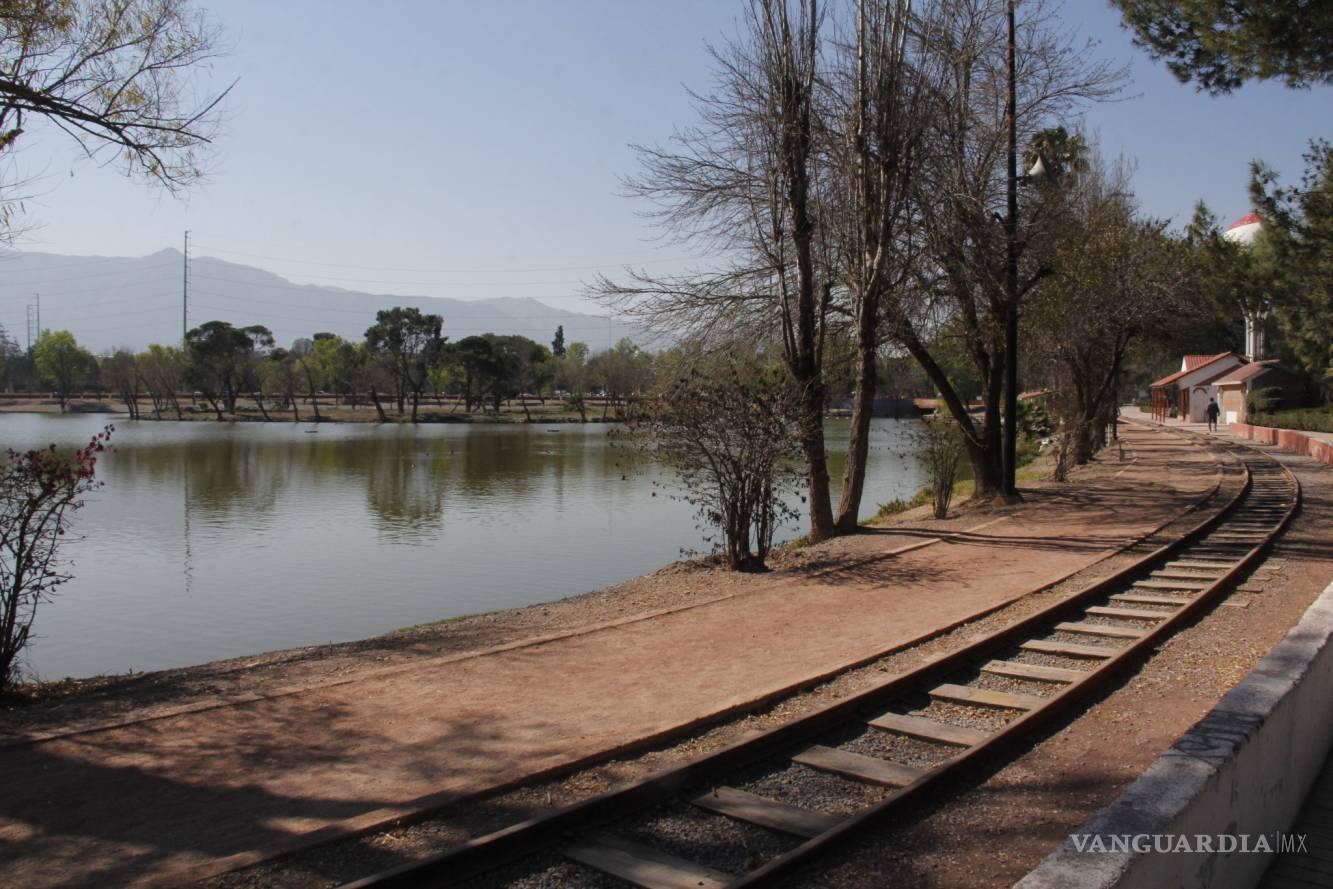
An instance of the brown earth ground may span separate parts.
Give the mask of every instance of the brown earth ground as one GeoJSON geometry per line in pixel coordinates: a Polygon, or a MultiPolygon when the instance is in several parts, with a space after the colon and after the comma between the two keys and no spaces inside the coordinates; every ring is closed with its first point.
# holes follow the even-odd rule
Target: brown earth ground
{"type": "MultiPolygon", "coordinates": [[[[880,830],[787,881],[789,886],[848,887],[920,886],[987,887],[1009,886],[1063,841],[1065,836],[1119,793],[1247,671],[1292,624],[1333,575],[1333,472],[1308,460],[1274,454],[1295,470],[1305,489],[1303,509],[1265,563],[1218,607],[1165,643],[1140,671],[1062,730],[1037,740],[1025,753],[924,813],[924,820],[880,830]]],[[[203,882],[211,889],[329,886],[438,851],[543,810],[581,800],[830,703],[1001,627],[1087,586],[1200,520],[1193,513],[1166,527],[1157,535],[1054,586],[938,636],[842,674],[828,682],[675,743],[659,745],[636,756],[617,758],[554,780],[537,782],[441,811],[424,821],[317,847],[203,882]]],[[[469,884],[473,887],[598,887],[620,885],[548,855],[469,884]]],[[[1204,514],[1220,506],[1239,486],[1233,475],[1204,507],[1204,514]]]]}
{"type": "MultiPolygon", "coordinates": [[[[421,824],[329,845],[209,881],[218,885],[326,885],[438,849],[544,806],[563,803],[802,711],[1031,611],[1113,569],[1116,555],[1052,590],[1025,596],[1035,571],[1087,567],[1203,494],[1216,476],[1199,453],[1147,432],[1127,435],[1136,448],[1135,463],[1094,466],[1075,487],[1042,486],[1021,507],[889,529],[791,553],[782,569],[762,578],[736,577],[700,564],[679,565],[621,586],[560,603],[471,618],[344,646],[302,650],[119,681],[7,714],[3,722],[11,738],[56,731],[64,737],[0,749],[7,775],[41,775],[0,809],[0,842],[24,855],[0,872],[27,885],[123,883],[151,876],[172,880],[245,860],[230,849],[275,849],[308,841],[301,833],[324,825],[365,826],[369,792],[389,803],[370,814],[393,814],[407,785],[466,793],[577,763],[571,753],[604,758],[607,750],[715,713],[790,690],[804,679],[847,665],[850,655],[905,645],[991,607],[1000,611],[686,741],[543,784],[460,804],[421,824]],[[552,704],[571,689],[560,677],[576,675],[582,688],[605,667],[644,667],[644,644],[664,625],[731,628],[702,651],[768,650],[751,642],[755,610],[775,620],[758,638],[777,644],[781,657],[724,666],[700,696],[669,700],[679,685],[699,686],[700,657],[675,649],[685,671],[665,676],[665,685],[643,694],[644,675],[608,700],[606,687],[574,695],[577,720],[551,750],[552,704]],[[510,675],[541,688],[524,706],[529,737],[519,738],[470,711],[452,734],[404,718],[458,706],[460,662],[485,661],[488,673],[481,685],[494,699],[496,656],[510,657],[510,675]],[[359,737],[352,727],[387,729],[386,737],[413,750],[386,774],[365,772],[365,759],[384,759],[384,745],[359,737]],[[449,676],[423,676],[420,667],[442,665],[443,657],[508,643],[509,650],[449,663],[449,676]],[[388,726],[348,718],[369,696],[388,726]],[[564,672],[542,687],[554,664],[544,650],[568,646],[564,672]],[[131,724],[70,736],[71,728],[124,719],[131,724]],[[545,644],[512,645],[515,639],[575,631],[545,644]],[[893,621],[867,620],[867,605],[888,610],[893,621]],[[979,562],[987,565],[987,584],[967,583],[979,562]],[[245,817],[239,835],[228,835],[228,813],[245,817]],[[254,702],[194,712],[222,698],[254,702]],[[259,699],[294,686],[301,690],[278,701],[259,699]],[[317,727],[334,720],[336,743],[317,727]],[[941,545],[892,555],[934,539],[941,545]],[[330,688],[360,692],[330,700],[330,688]]],[[[671,648],[690,643],[690,633],[666,633],[671,648]]],[[[884,885],[882,876],[860,884],[839,877],[824,885],[884,885]]],[[[854,872],[884,870],[851,862],[854,872]]],[[[437,790],[428,802],[448,802],[437,790]]]]}
{"type": "Polygon", "coordinates": [[[895,885],[930,887],[1010,887],[1098,810],[1111,802],[1187,729],[1217,703],[1300,618],[1304,610],[1333,579],[1333,468],[1261,446],[1293,470],[1302,486],[1302,509],[1261,566],[1235,591],[1193,625],[1169,638],[1145,665],[1067,726],[1042,738],[1023,755],[997,767],[984,781],[936,806],[924,819],[880,832],[787,882],[789,886],[857,889],[895,885]]]}
{"type": "Polygon", "coordinates": [[[738,576],[697,565],[678,567],[597,595],[497,616],[483,616],[354,645],[295,652],[130,680],[8,714],[0,764],[10,781],[0,809],[0,880],[25,885],[113,885],[176,882],[253,862],[259,858],[574,766],[779,696],[856,663],[920,641],[1090,565],[1189,509],[1218,484],[1219,467],[1204,451],[1159,433],[1127,432],[1133,460],[1094,468],[1076,485],[1031,487],[1026,504],[942,523],[913,522],[797,551],[784,569],[764,576],[738,576]]]}

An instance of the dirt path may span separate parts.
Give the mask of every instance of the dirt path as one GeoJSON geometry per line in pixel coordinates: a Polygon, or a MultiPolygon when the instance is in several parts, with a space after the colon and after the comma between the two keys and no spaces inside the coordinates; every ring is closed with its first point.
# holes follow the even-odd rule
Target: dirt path
{"type": "Polygon", "coordinates": [[[1192,506],[1216,484],[1216,466],[1207,454],[1160,433],[1134,429],[1125,434],[1139,459],[1114,477],[1087,485],[1034,492],[1019,516],[992,518],[960,533],[900,528],[841,541],[837,566],[748,583],[742,591],[651,616],[570,631],[546,640],[415,662],[254,700],[0,747],[7,788],[0,810],[0,884],[38,887],[170,884],[198,878],[431,805],[583,761],[783,691],[1004,604],[1102,558],[1192,506]]]}

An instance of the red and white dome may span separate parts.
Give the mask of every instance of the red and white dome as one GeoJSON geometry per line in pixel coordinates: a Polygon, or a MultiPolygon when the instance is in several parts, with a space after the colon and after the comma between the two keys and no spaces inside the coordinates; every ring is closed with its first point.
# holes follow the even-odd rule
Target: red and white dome
{"type": "Polygon", "coordinates": [[[1257,214],[1252,212],[1241,217],[1231,224],[1223,233],[1223,237],[1242,245],[1249,245],[1253,243],[1262,226],[1260,218],[1257,214]]]}

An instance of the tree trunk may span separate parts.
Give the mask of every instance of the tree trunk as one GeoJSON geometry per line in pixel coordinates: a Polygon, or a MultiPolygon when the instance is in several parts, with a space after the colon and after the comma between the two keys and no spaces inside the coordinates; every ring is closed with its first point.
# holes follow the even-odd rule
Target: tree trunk
{"type": "Polygon", "coordinates": [[[801,445],[805,460],[810,526],[808,536],[811,543],[827,539],[835,534],[830,495],[830,482],[823,429],[824,411],[824,396],[822,382],[816,379],[802,385],[798,403],[798,422],[801,445]]]}
{"type": "MultiPolygon", "coordinates": [[[[947,375],[917,336],[912,331],[902,335],[903,345],[927,374],[948,411],[962,431],[974,479],[973,499],[987,499],[1002,490],[1003,474],[999,422],[999,407],[994,386],[987,386],[988,396],[982,428],[978,429],[965,404],[957,393],[947,375]]],[[[991,372],[986,379],[998,376],[991,372]]]]}
{"type": "Polygon", "coordinates": [[[878,308],[878,299],[871,293],[863,300],[858,328],[858,374],[854,391],[850,433],[843,482],[835,524],[840,533],[850,533],[856,530],[867,471],[870,427],[876,393],[877,375],[876,359],[878,308]]]}
{"type": "Polygon", "coordinates": [[[309,393],[309,399],[314,415],[314,419],[317,423],[322,421],[319,409],[317,390],[314,381],[313,375],[307,365],[306,371],[309,393]]]}
{"type": "Polygon", "coordinates": [[[388,419],[382,406],[378,398],[377,392],[373,384],[369,390],[371,400],[377,412],[380,422],[388,422],[388,419]]]}
{"type": "Polygon", "coordinates": [[[969,440],[965,440],[970,464],[974,480],[974,498],[981,499],[993,496],[1002,490],[1003,477],[1002,456],[999,445],[998,428],[990,447],[979,446],[969,440]]]}
{"type": "Polygon", "coordinates": [[[414,389],[411,394],[411,422],[415,425],[418,421],[419,393],[414,389]]]}
{"type": "Polygon", "coordinates": [[[266,408],[263,402],[263,392],[252,394],[252,398],[258,407],[266,422],[272,422],[272,418],[267,412],[266,408]]]}

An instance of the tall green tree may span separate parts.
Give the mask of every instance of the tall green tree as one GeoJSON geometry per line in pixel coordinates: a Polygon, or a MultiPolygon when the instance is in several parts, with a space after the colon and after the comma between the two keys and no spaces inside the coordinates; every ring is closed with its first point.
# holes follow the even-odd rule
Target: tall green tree
{"type": "Polygon", "coordinates": [[[260,324],[239,329],[224,321],[210,321],[186,332],[186,381],[198,389],[211,404],[219,420],[223,419],[222,412],[224,408],[230,413],[235,414],[237,398],[246,387],[255,385],[254,361],[272,349],[274,342],[271,332],[260,324]]]}
{"type": "Polygon", "coordinates": [[[549,365],[551,354],[545,347],[526,337],[519,335],[502,336],[486,334],[492,345],[492,352],[498,360],[499,370],[492,393],[497,409],[501,399],[519,398],[526,417],[530,420],[526,402],[527,395],[538,393],[540,389],[549,383],[551,373],[549,365]]]}
{"type": "Polygon", "coordinates": [[[554,386],[565,393],[566,405],[578,411],[582,422],[588,422],[586,400],[589,383],[588,362],[589,349],[586,343],[575,341],[567,346],[563,355],[555,360],[554,386]]]}
{"type": "Polygon", "coordinates": [[[90,352],[78,345],[73,334],[68,331],[54,331],[46,330],[32,348],[37,371],[57,394],[62,414],[66,409],[69,395],[86,381],[96,362],[90,352]]]}
{"type": "Polygon", "coordinates": [[[1323,140],[1314,142],[1305,156],[1306,167],[1300,188],[1280,186],[1276,172],[1258,162],[1252,167],[1251,196],[1264,225],[1258,244],[1271,254],[1273,304],[1288,356],[1320,391],[1324,401],[1333,400],[1333,145],[1323,140]]]}
{"type": "Polygon", "coordinates": [[[366,330],[366,343],[368,350],[376,356],[386,371],[394,378],[398,414],[404,414],[406,398],[411,397],[411,422],[417,422],[420,397],[428,381],[430,369],[441,360],[445,338],[441,336],[443,321],[440,315],[424,314],[415,307],[397,307],[377,312],[376,323],[366,330]]]}
{"type": "Polygon", "coordinates": [[[1162,60],[1182,83],[1195,82],[1200,89],[1215,94],[1230,93],[1248,80],[1282,79],[1288,86],[1301,87],[1333,82],[1333,4],[1303,0],[1112,0],[1135,35],[1135,43],[1147,49],[1155,59],[1162,60]]]}
{"type": "Polygon", "coordinates": [[[461,386],[465,411],[470,412],[474,406],[484,404],[485,395],[491,391],[502,371],[502,364],[494,351],[492,339],[482,336],[469,336],[458,341],[450,351],[451,360],[457,364],[461,371],[455,378],[461,386]]]}

